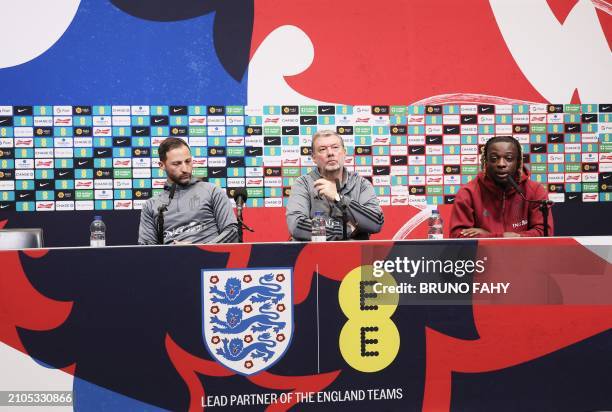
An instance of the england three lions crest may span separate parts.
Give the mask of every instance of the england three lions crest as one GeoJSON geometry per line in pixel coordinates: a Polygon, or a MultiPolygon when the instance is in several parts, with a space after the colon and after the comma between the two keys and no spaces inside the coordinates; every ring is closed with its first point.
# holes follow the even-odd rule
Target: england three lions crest
{"type": "Polygon", "coordinates": [[[252,375],[269,368],[283,356],[289,346],[293,331],[292,276],[292,268],[264,268],[260,269],[230,269],[202,270],[203,300],[203,334],[207,350],[214,359],[228,368],[242,375],[252,375]]]}

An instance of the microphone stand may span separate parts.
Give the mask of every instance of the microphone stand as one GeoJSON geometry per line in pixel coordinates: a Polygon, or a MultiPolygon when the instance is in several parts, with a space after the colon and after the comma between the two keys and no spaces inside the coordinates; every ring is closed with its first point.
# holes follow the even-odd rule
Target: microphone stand
{"type": "Polygon", "coordinates": [[[169,191],[169,195],[168,202],[159,206],[158,210],[157,223],[157,240],[158,244],[163,245],[164,243],[164,234],[163,230],[164,226],[164,212],[166,212],[168,207],[174,196],[176,189],[177,184],[173,183],[170,187],[169,191]]]}
{"type": "MultiPolygon", "coordinates": [[[[341,204],[337,204],[338,209],[340,210],[342,214],[342,218],[343,240],[348,240],[347,226],[348,222],[348,217],[347,208],[346,206],[341,204]]],[[[340,194],[341,187],[340,186],[340,181],[341,180],[337,179],[335,181],[337,193],[340,194]]]]}
{"type": "Polygon", "coordinates": [[[245,229],[251,232],[254,232],[254,230],[244,223],[242,212],[243,206],[241,206],[243,205],[237,206],[237,211],[238,233],[238,241],[239,243],[243,243],[243,229],[245,229]]]}
{"type": "Polygon", "coordinates": [[[540,204],[539,208],[543,216],[544,224],[544,237],[548,237],[549,236],[548,229],[549,207],[550,206],[552,206],[553,202],[549,200],[540,200],[538,201],[529,201],[532,202],[540,203],[540,204]]]}
{"type": "Polygon", "coordinates": [[[157,225],[157,243],[161,245],[165,244],[164,243],[164,235],[163,231],[164,223],[164,212],[167,211],[167,206],[169,205],[162,205],[158,208],[157,225]]]}
{"type": "Polygon", "coordinates": [[[537,200],[533,200],[527,199],[523,192],[518,185],[514,179],[510,175],[506,178],[513,188],[518,192],[522,199],[529,203],[534,203],[539,204],[539,209],[542,213],[544,224],[544,232],[543,236],[548,238],[549,234],[548,226],[549,212],[550,207],[555,203],[547,199],[537,200]]]}

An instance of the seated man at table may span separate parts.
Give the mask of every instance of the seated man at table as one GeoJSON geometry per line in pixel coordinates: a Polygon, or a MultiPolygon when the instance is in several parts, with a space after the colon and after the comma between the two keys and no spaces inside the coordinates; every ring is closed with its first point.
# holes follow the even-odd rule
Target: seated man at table
{"type": "Polygon", "coordinates": [[[372,185],[367,179],[347,170],[344,166],[346,151],[342,137],[332,130],[322,130],[313,135],[311,146],[313,160],[317,167],[311,172],[298,178],[292,186],[286,209],[287,224],[292,238],[296,240],[311,240],[312,222],[315,212],[321,211],[326,218],[326,231],[328,240],[343,240],[343,211],[347,221],[347,239],[368,239],[370,234],[381,230],[384,219],[382,211],[372,185]]]}
{"type": "Polygon", "coordinates": [[[163,237],[163,244],[184,243],[227,243],[237,241],[237,221],[226,193],[218,187],[210,183],[201,181],[192,177],[192,159],[189,146],[183,140],[176,138],[167,138],[159,146],[160,167],[167,173],[167,181],[163,192],[147,201],[142,208],[138,244],[159,244],[160,231],[158,227],[158,217],[161,209],[167,208],[163,215],[164,221],[162,233],[163,237]]]}
{"type": "MultiPolygon", "coordinates": [[[[547,192],[542,185],[529,179],[529,171],[523,166],[521,144],[511,136],[496,136],[486,142],[481,158],[481,172],[471,181],[462,187],[456,195],[450,222],[450,236],[455,238],[462,237],[470,238],[477,237],[530,237],[543,236],[544,232],[543,216],[539,208],[539,204],[527,202],[515,189],[509,181],[511,177],[528,200],[547,200],[547,192]]],[[[553,234],[552,216],[549,216],[549,235],[553,234]]]]}

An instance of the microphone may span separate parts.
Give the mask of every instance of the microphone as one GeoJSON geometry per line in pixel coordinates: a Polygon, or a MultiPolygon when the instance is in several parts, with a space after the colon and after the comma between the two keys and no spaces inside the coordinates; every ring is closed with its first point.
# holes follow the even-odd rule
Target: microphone
{"type": "MultiPolygon", "coordinates": [[[[337,193],[340,197],[341,188],[341,184],[339,179],[335,179],[335,182],[337,193]]],[[[336,203],[336,205],[345,215],[345,211],[346,207],[344,204],[340,203],[336,203]]]]}
{"type": "Polygon", "coordinates": [[[519,194],[525,202],[545,204],[549,206],[555,203],[547,199],[539,200],[533,200],[527,199],[521,188],[518,185],[514,179],[509,175],[508,174],[507,179],[507,180],[510,184],[519,194]]]}
{"type": "Polygon", "coordinates": [[[165,204],[161,204],[158,209],[159,212],[167,211],[168,206],[170,205],[171,201],[174,197],[177,186],[175,182],[170,186],[169,191],[169,195],[168,202],[165,204]]]}
{"type": "Polygon", "coordinates": [[[169,199],[168,206],[170,202],[174,197],[177,186],[177,184],[175,183],[173,183],[170,188],[169,197],[169,199]]]}
{"type": "Polygon", "coordinates": [[[233,197],[236,203],[237,209],[239,213],[241,213],[243,208],[244,204],[248,198],[248,194],[246,189],[242,187],[235,189],[233,197]]]}
{"type": "Polygon", "coordinates": [[[507,180],[510,184],[520,195],[526,202],[527,200],[523,192],[516,182],[512,177],[513,176],[508,175],[507,178],[507,180]]]}

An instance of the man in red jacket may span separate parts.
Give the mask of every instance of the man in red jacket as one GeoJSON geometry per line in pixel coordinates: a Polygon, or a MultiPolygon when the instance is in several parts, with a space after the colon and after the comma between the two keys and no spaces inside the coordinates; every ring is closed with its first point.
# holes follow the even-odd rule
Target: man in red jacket
{"type": "MultiPolygon", "coordinates": [[[[450,236],[455,238],[460,237],[528,237],[543,236],[544,230],[543,217],[538,204],[526,202],[507,180],[509,176],[513,178],[528,200],[547,200],[547,192],[542,185],[529,179],[529,171],[523,166],[521,146],[517,140],[510,136],[496,136],[486,142],[481,158],[481,171],[477,177],[461,188],[455,198],[453,210],[450,221],[450,236]]],[[[553,234],[552,216],[549,216],[549,235],[553,234]]]]}

